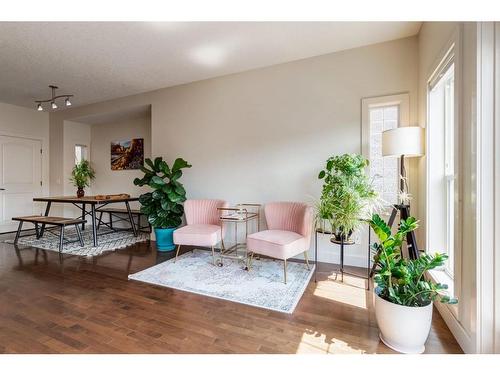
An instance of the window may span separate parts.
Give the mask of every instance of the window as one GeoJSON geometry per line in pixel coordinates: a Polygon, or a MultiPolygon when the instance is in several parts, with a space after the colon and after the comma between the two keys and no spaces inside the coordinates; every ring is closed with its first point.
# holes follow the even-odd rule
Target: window
{"type": "Polygon", "coordinates": [[[369,155],[370,167],[370,175],[372,179],[374,188],[378,192],[380,197],[389,204],[396,204],[398,195],[398,179],[399,175],[398,168],[398,159],[394,158],[384,158],[382,155],[382,132],[399,126],[399,105],[387,105],[389,106],[373,107],[369,109],[370,117],[370,151],[369,155]]]}
{"type": "Polygon", "coordinates": [[[374,188],[388,205],[398,204],[399,182],[399,160],[396,158],[382,157],[382,132],[391,129],[404,125],[409,125],[409,98],[408,94],[386,96],[362,99],[362,143],[363,155],[370,160],[369,173],[372,179],[374,188]]]}
{"type": "Polygon", "coordinates": [[[455,221],[456,187],[455,150],[455,116],[454,93],[455,89],[454,80],[454,65],[452,55],[438,72],[429,84],[428,97],[429,132],[428,137],[429,148],[428,152],[430,160],[428,173],[430,180],[430,193],[429,197],[434,207],[431,208],[434,216],[431,221],[432,228],[427,228],[432,232],[427,245],[432,252],[438,251],[446,253],[449,257],[445,265],[445,271],[452,279],[454,275],[455,221]]]}
{"type": "Polygon", "coordinates": [[[75,145],[75,165],[79,163],[83,160],[87,160],[88,159],[87,150],[87,146],[85,145],[75,145]]]}

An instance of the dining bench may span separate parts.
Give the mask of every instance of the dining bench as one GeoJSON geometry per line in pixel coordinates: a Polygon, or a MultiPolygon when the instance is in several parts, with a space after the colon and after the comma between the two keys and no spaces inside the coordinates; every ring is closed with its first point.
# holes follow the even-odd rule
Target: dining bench
{"type": "Polygon", "coordinates": [[[19,238],[28,236],[21,236],[22,227],[25,222],[31,223],[35,225],[35,229],[37,240],[43,236],[46,224],[47,225],[59,227],[59,253],[62,253],[64,241],[64,231],[66,226],[74,225],[80,244],[83,248],[84,242],[79,225],[83,224],[87,220],[70,218],[47,216],[23,216],[11,218],[14,221],[20,221],[14,242],[17,245],[19,238]],[[38,228],[40,224],[42,228],[38,228]]]}
{"type": "MultiPolygon", "coordinates": [[[[114,230],[113,223],[120,222],[120,221],[127,222],[131,222],[127,219],[119,215],[124,215],[128,214],[128,210],[123,208],[115,207],[103,207],[96,209],[96,212],[100,214],[98,220],[97,228],[100,228],[101,224],[106,226],[114,230]],[[105,213],[109,215],[109,223],[104,222],[103,217],[105,213]],[[112,219],[115,218],[115,220],[112,219]]],[[[146,225],[141,225],[141,217],[145,217],[147,216],[138,209],[130,209],[131,215],[137,217],[136,229],[141,232],[152,233],[151,225],[149,223],[146,225]]]]}

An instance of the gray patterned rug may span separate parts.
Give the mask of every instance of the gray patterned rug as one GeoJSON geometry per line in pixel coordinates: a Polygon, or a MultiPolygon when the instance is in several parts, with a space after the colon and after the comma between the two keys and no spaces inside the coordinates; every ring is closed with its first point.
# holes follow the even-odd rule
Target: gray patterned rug
{"type": "MultiPolygon", "coordinates": [[[[69,228],[65,232],[64,239],[73,243],[65,243],[63,249],[64,254],[83,256],[98,256],[105,252],[124,248],[139,242],[143,242],[149,240],[149,234],[145,233],[141,233],[135,238],[132,232],[124,231],[111,232],[101,229],[99,232],[99,245],[96,247],[93,246],[93,236],[90,228],[82,232],[82,234],[85,246],[82,247],[79,242],[72,242],[77,240],[76,230],[69,228]]],[[[26,246],[59,252],[59,238],[49,233],[45,233],[42,238],[37,239],[35,235],[23,237],[19,238],[18,246],[26,246]]],[[[5,241],[7,243],[14,243],[13,238],[5,241]]]]}
{"type": "Polygon", "coordinates": [[[211,251],[195,250],[179,257],[176,263],[172,260],[167,261],[129,276],[129,279],[172,288],[272,310],[291,314],[302,296],[314,271],[314,264],[309,272],[303,263],[288,262],[287,277],[287,284],[283,284],[283,261],[267,259],[254,260],[251,271],[245,271],[241,263],[233,260],[225,259],[223,267],[213,266],[211,251]]]}

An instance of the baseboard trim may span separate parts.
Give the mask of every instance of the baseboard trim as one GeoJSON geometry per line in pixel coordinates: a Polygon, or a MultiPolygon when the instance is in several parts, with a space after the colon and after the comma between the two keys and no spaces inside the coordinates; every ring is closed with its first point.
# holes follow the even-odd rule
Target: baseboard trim
{"type": "Polygon", "coordinates": [[[466,331],[450,310],[448,305],[438,302],[436,302],[435,305],[438,311],[450,330],[453,335],[462,349],[466,354],[475,354],[476,352],[474,342],[471,337],[466,331]]]}

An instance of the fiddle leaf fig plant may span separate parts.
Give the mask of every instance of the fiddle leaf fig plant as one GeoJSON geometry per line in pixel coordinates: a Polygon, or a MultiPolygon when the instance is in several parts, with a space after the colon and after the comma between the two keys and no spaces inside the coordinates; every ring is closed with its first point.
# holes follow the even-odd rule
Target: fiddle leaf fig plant
{"type": "Polygon", "coordinates": [[[141,171],[145,174],[142,179],[138,178],[134,179],[134,184],[138,186],[148,185],[154,191],[143,194],[138,198],[141,205],[141,212],[147,215],[149,223],[155,228],[174,228],[179,226],[182,222],[182,218],[184,211],[182,203],[186,200],[186,192],[182,184],[178,181],[182,175],[182,169],[192,167],[189,163],[181,158],[177,158],[171,167],[164,161],[162,157],[156,157],[153,162],[150,158],[145,160],[145,166],[141,167],[141,171]]]}
{"type": "Polygon", "coordinates": [[[392,234],[391,229],[379,215],[374,214],[370,222],[370,226],[378,237],[380,242],[373,245],[373,249],[378,252],[374,259],[378,268],[375,272],[374,280],[377,285],[376,293],[384,300],[400,305],[412,307],[420,307],[425,306],[436,300],[449,304],[457,304],[458,300],[443,293],[448,289],[447,284],[436,283],[426,278],[426,272],[443,265],[448,256],[440,253],[433,255],[424,254],[416,259],[406,259],[402,256],[401,249],[406,235],[418,227],[418,221],[413,217],[402,220],[396,233],[392,234]]]}

